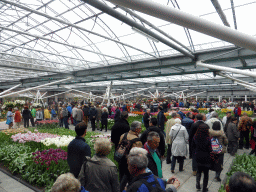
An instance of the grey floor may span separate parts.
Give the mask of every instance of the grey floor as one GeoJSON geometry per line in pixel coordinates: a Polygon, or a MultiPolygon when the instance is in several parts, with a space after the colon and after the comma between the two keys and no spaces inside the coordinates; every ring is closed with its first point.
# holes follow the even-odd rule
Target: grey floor
{"type": "MultiPolygon", "coordinates": [[[[184,167],[185,171],[181,172],[178,171],[178,164],[176,164],[175,171],[173,175],[170,170],[171,166],[171,165],[165,163],[167,162],[163,161],[163,168],[162,166],[163,174],[164,178],[168,178],[174,175],[175,176],[180,180],[181,184],[181,185],[178,190],[180,192],[196,192],[196,188],[195,185],[196,181],[196,177],[192,175],[192,160],[187,158],[186,160],[185,158],[184,167]]],[[[25,186],[19,182],[13,179],[7,175],[0,171],[0,192],[30,192],[34,191],[30,189],[25,186]]],[[[208,183],[209,192],[217,192],[220,187],[221,183],[222,182],[216,182],[212,180],[214,180],[215,172],[211,171],[210,170],[209,177],[209,185],[208,183]]],[[[224,156],[224,168],[221,174],[221,179],[223,180],[225,176],[226,172],[227,172],[234,157],[233,157],[226,153],[224,156]]],[[[249,150],[243,149],[245,150],[238,150],[238,154],[242,154],[245,153],[247,154],[251,151],[249,150]]],[[[74,131],[74,126],[70,124],[70,129],[74,131]]],[[[96,131],[100,134],[106,134],[106,132],[96,131]]],[[[112,131],[108,130],[107,134],[110,134],[111,132],[112,131]]],[[[87,131],[91,131],[90,125],[87,131]]],[[[202,184],[203,174],[201,180],[201,186],[202,184]]]]}

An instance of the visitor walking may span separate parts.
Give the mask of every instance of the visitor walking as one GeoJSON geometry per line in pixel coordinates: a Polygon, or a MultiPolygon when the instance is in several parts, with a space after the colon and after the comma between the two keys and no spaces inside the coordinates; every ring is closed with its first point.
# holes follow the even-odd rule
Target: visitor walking
{"type": "Polygon", "coordinates": [[[8,109],[7,115],[6,118],[7,116],[6,123],[9,127],[7,128],[11,129],[13,126],[13,120],[14,114],[12,113],[12,109],[10,106],[8,109]]]}
{"type": "Polygon", "coordinates": [[[28,128],[29,126],[29,121],[31,114],[31,113],[27,106],[25,106],[23,112],[22,111],[22,115],[24,122],[24,128],[28,128]]]}
{"type": "Polygon", "coordinates": [[[244,138],[246,141],[245,148],[248,149],[249,149],[249,133],[251,129],[251,127],[253,124],[252,119],[249,117],[248,116],[246,112],[244,112],[243,115],[240,120],[238,125],[238,129],[240,132],[239,149],[243,149],[244,145],[244,138]]]}
{"type": "Polygon", "coordinates": [[[105,127],[105,132],[107,132],[108,117],[108,112],[106,111],[108,111],[106,107],[104,107],[103,110],[103,112],[101,116],[101,125],[102,125],[101,130],[102,132],[104,125],[105,127]]]}
{"type": "Polygon", "coordinates": [[[188,133],[186,129],[182,124],[181,126],[181,120],[177,118],[175,120],[175,125],[172,126],[170,133],[170,138],[172,142],[172,150],[171,148],[172,153],[171,172],[174,173],[176,161],[177,160],[179,164],[179,171],[184,171],[183,167],[184,161],[185,158],[188,153],[187,144],[189,143],[188,141],[189,137],[188,133]]]}
{"type": "Polygon", "coordinates": [[[66,129],[69,129],[68,119],[69,117],[68,116],[69,112],[67,108],[66,104],[64,104],[62,110],[63,121],[66,129]]]}
{"type": "Polygon", "coordinates": [[[211,142],[209,134],[209,126],[203,123],[199,126],[195,135],[192,142],[192,147],[194,150],[195,159],[197,164],[196,184],[196,189],[201,189],[200,183],[202,171],[204,173],[203,186],[203,192],[207,192],[208,190],[207,185],[208,187],[209,171],[211,164],[211,159],[210,155],[212,151],[211,142]]]}
{"type": "Polygon", "coordinates": [[[18,108],[16,106],[14,109],[15,113],[14,118],[15,126],[13,127],[18,128],[20,128],[21,122],[21,117],[22,119],[21,114],[18,108]]]}
{"type": "Polygon", "coordinates": [[[95,122],[97,115],[97,111],[94,106],[91,106],[90,113],[90,118],[92,129],[92,131],[95,131],[95,122]]]}
{"type": "Polygon", "coordinates": [[[238,146],[238,142],[240,138],[240,133],[237,128],[237,118],[235,117],[231,117],[231,121],[228,126],[227,130],[227,134],[229,145],[229,151],[232,157],[233,156],[234,156],[237,151],[238,146]]]}

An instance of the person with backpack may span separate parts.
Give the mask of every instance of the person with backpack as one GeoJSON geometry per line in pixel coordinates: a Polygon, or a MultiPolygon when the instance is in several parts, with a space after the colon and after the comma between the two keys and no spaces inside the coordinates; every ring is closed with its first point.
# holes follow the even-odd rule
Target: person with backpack
{"type": "Polygon", "coordinates": [[[166,192],[164,191],[171,192],[177,192],[178,187],[180,186],[180,182],[177,178],[173,176],[168,179],[162,179],[156,176],[148,170],[147,166],[148,168],[147,150],[141,148],[136,147],[132,148],[128,156],[128,169],[133,179],[131,181],[128,185],[127,188],[126,192],[166,192]],[[170,188],[166,189],[166,184],[170,184],[170,188]]]}
{"type": "Polygon", "coordinates": [[[207,185],[208,187],[209,171],[209,170],[211,166],[211,155],[212,151],[211,142],[209,134],[209,127],[206,123],[203,123],[199,124],[196,132],[193,138],[192,142],[192,146],[195,159],[197,164],[196,183],[196,189],[199,190],[201,189],[200,183],[202,171],[204,174],[203,185],[203,189],[202,192],[207,192],[208,190],[207,185]]]}
{"type": "Polygon", "coordinates": [[[227,134],[229,145],[229,151],[231,156],[234,156],[237,151],[238,146],[238,142],[240,138],[240,133],[237,128],[237,118],[235,117],[231,117],[231,121],[228,126],[227,130],[227,134]]]}
{"type": "Polygon", "coordinates": [[[238,125],[238,129],[240,132],[239,149],[243,149],[244,145],[244,137],[246,141],[245,148],[248,149],[249,149],[249,133],[251,129],[251,127],[253,124],[252,119],[249,117],[248,116],[246,112],[244,112],[243,115],[240,120],[238,125]]]}
{"type": "Polygon", "coordinates": [[[213,123],[212,131],[210,128],[209,132],[211,140],[212,147],[214,155],[214,169],[216,172],[215,181],[219,182],[221,181],[220,176],[221,172],[223,168],[224,153],[226,153],[226,147],[228,143],[228,140],[224,132],[219,130],[221,129],[220,122],[217,121],[213,123]]]}
{"type": "Polygon", "coordinates": [[[119,167],[119,178],[121,182],[120,187],[120,191],[122,191],[131,177],[127,167],[127,161],[126,157],[129,153],[132,147],[141,147],[143,146],[142,143],[139,138],[139,135],[141,131],[141,122],[137,121],[135,121],[131,123],[130,131],[121,135],[119,142],[119,144],[116,150],[115,157],[119,150],[120,149],[125,149],[124,154],[120,160],[118,161],[119,167]]]}

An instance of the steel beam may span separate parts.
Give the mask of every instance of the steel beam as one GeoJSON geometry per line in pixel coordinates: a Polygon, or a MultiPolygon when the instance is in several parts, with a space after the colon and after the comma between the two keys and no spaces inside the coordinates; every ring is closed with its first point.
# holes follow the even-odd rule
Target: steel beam
{"type": "Polygon", "coordinates": [[[89,33],[100,37],[114,42],[121,45],[126,46],[133,49],[143,53],[149,55],[153,57],[155,57],[155,55],[149,53],[135,47],[130,45],[116,40],[100,34],[86,29],[75,24],[73,24],[51,16],[41,12],[27,7],[20,4],[5,0],[0,0],[3,2],[20,8],[27,11],[34,13],[38,15],[40,15],[49,19],[52,20],[56,21],[65,25],[70,26],[82,31],[87,32],[89,33]]]}
{"type": "Polygon", "coordinates": [[[184,45],[174,38],[161,29],[150,22],[137,14],[133,11],[124,7],[118,7],[121,9],[125,11],[131,15],[135,17],[141,21],[154,29],[165,36],[179,45],[185,49],[193,54],[193,50],[192,52],[188,47],[184,45]]]}
{"type": "Polygon", "coordinates": [[[220,71],[224,71],[236,73],[248,76],[255,77],[256,77],[256,72],[242,70],[228,67],[218,66],[209,64],[205,64],[200,61],[198,61],[197,63],[196,61],[196,66],[205,67],[211,69],[217,70],[220,71]]]}
{"type": "Polygon", "coordinates": [[[41,99],[44,99],[52,97],[63,94],[67,93],[72,91],[73,90],[70,90],[60,93],[48,96],[44,97],[43,98],[43,94],[42,97],[41,99]]]}
{"type": "Polygon", "coordinates": [[[218,1],[219,0],[211,0],[211,1],[217,12],[220,17],[220,18],[225,26],[231,27],[230,26],[230,25],[228,21],[227,20],[226,16],[221,7],[218,1]]]}
{"type": "Polygon", "coordinates": [[[5,95],[1,95],[0,98],[2,98],[7,97],[12,95],[21,93],[35,89],[36,89],[47,86],[59,83],[65,81],[72,79],[72,77],[68,77],[70,78],[63,79],[58,81],[56,81],[49,83],[41,85],[35,87],[29,88],[19,91],[11,93],[5,95]]]}
{"type": "Polygon", "coordinates": [[[83,1],[96,8],[117,19],[123,22],[132,27],[134,27],[139,30],[154,38],[158,40],[164,44],[172,48],[193,59],[196,57],[192,54],[177,46],[171,42],[166,40],[166,39],[148,29],[141,25],[124,15],[115,10],[103,3],[97,0],[83,0],[83,1]]]}
{"type": "Polygon", "coordinates": [[[66,43],[61,42],[54,40],[46,38],[41,36],[35,35],[25,32],[21,31],[8,28],[0,26],[0,29],[9,31],[24,35],[33,37],[37,39],[41,39],[47,41],[55,43],[69,47],[78,49],[88,52],[104,56],[119,60],[123,61],[127,61],[126,60],[116,57],[101,53],[89,50],[79,46],[73,45],[66,43]]]}
{"type": "Polygon", "coordinates": [[[215,23],[196,16],[192,15],[170,7],[159,3],[154,2],[151,0],[106,0],[118,5],[122,6],[156,17],[176,24],[205,34],[214,37],[231,43],[241,47],[247,48],[253,51],[256,51],[256,38],[252,36],[248,35],[225,26],[219,25],[215,23]]]}
{"type": "Polygon", "coordinates": [[[256,90],[256,85],[252,84],[242,80],[232,77],[226,74],[221,73],[217,73],[218,75],[232,80],[236,82],[237,82],[248,85],[248,86],[255,87],[256,90]]]}
{"type": "Polygon", "coordinates": [[[23,84],[19,84],[15,86],[4,91],[0,93],[0,95],[2,95],[8,92],[9,91],[10,91],[22,85],[23,84]]]}

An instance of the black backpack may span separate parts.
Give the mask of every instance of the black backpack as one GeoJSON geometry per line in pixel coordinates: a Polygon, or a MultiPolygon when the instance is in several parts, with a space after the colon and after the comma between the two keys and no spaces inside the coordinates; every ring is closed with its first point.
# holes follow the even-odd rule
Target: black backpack
{"type": "Polygon", "coordinates": [[[147,180],[147,179],[142,178],[136,181],[129,187],[128,186],[127,192],[137,192],[138,188],[143,184],[145,184],[148,189],[148,191],[153,192],[165,192],[165,190],[161,188],[161,187],[157,179],[158,179],[158,177],[154,175],[153,174],[154,178],[154,181],[149,183],[147,180]],[[153,186],[154,185],[156,186],[153,186]]]}
{"type": "Polygon", "coordinates": [[[138,141],[140,141],[140,138],[136,138],[131,140],[127,140],[128,131],[124,136],[121,142],[118,146],[114,155],[114,160],[118,162],[119,162],[128,155],[131,149],[133,144],[138,141]]]}

